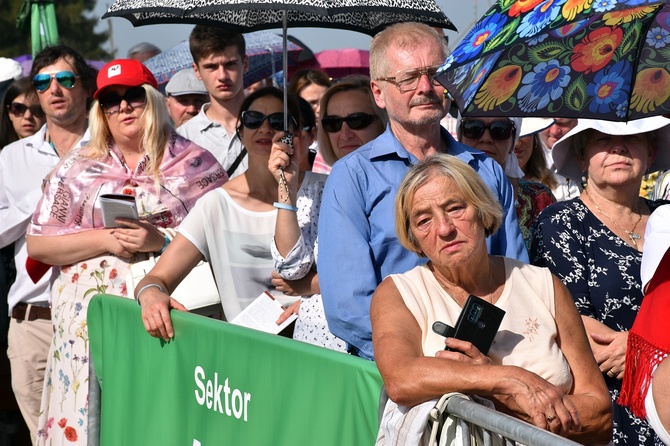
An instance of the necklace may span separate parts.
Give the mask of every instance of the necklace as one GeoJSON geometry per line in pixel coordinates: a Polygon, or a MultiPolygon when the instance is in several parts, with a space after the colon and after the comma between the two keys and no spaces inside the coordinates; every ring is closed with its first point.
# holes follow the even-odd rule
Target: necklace
{"type": "Polygon", "coordinates": [[[47,136],[48,142],[48,143],[58,157],[61,158],[61,154],[55,146],[55,145],[52,140],[50,135],[47,136]]]}
{"type": "Polygon", "coordinates": [[[633,227],[630,231],[625,229],[619,225],[610,217],[602,211],[598,205],[593,199],[588,192],[588,188],[584,190],[585,194],[593,204],[598,212],[610,220],[613,225],[620,230],[626,233],[632,244],[637,251],[637,240],[641,240],[641,235],[634,232],[642,217],[642,213],[637,211],[638,217],[633,227]]]}

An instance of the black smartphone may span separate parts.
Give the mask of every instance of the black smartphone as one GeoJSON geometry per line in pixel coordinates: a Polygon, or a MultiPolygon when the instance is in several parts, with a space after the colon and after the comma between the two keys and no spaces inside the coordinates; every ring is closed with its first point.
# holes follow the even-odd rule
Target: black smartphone
{"type": "Polygon", "coordinates": [[[470,342],[484,354],[487,354],[498,331],[500,325],[505,314],[505,311],[482,299],[470,294],[465,304],[454,327],[438,321],[434,323],[432,327],[434,332],[446,337],[453,337],[457,339],[470,342]]]}

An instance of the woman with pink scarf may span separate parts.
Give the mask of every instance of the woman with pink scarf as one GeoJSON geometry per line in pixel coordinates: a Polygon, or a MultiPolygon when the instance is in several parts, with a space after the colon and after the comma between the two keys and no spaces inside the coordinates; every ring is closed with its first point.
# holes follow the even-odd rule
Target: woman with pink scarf
{"type": "Polygon", "coordinates": [[[115,60],[104,66],[98,75],[94,102],[89,117],[91,139],[88,145],[63,159],[45,183],[44,194],[32,219],[27,238],[29,256],[50,265],[60,265],[60,272],[52,287],[51,304],[54,335],[47,367],[38,428],[37,444],[87,444],[88,349],[87,309],[90,298],[97,293],[127,296],[125,278],[131,263],[145,259],[149,252],[161,253],[169,241],[158,228],[177,228],[202,194],[218,187],[227,180],[225,171],[210,153],[176,134],[170,125],[168,113],[154,77],[140,62],[133,60],[115,60]],[[134,196],[140,220],[117,220],[118,228],[104,228],[100,202],[102,194],[124,194],[134,196]]]}

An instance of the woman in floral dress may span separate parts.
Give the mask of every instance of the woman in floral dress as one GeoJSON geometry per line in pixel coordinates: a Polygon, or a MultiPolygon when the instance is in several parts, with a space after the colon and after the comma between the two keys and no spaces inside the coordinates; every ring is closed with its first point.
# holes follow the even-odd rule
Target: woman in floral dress
{"type": "Polygon", "coordinates": [[[87,444],[87,436],[89,344],[86,316],[89,299],[99,293],[127,296],[125,280],[131,262],[143,260],[149,252],[161,252],[168,242],[158,227],[177,227],[202,194],[221,185],[227,178],[224,170],[210,153],[177,135],[170,126],[163,98],[151,73],[139,62],[132,60],[116,60],[109,63],[99,72],[90,119],[91,141],[89,145],[63,159],[48,180],[44,194],[28,230],[28,250],[31,257],[49,264],[62,265],[60,274],[53,285],[51,301],[54,336],[48,360],[39,421],[37,444],[87,444]],[[99,196],[110,193],[134,195],[140,220],[116,220],[122,227],[108,228],[103,227],[99,196]]]}
{"type": "Polygon", "coordinates": [[[647,423],[616,403],[619,396],[625,365],[628,334],[642,301],[640,282],[640,268],[646,223],[650,215],[663,201],[652,202],[638,196],[644,171],[667,167],[670,163],[670,153],[666,150],[670,141],[670,120],[659,117],[623,123],[583,120],[554,146],[554,159],[561,174],[578,181],[585,174],[588,184],[580,197],[550,206],[540,214],[531,245],[531,262],[539,266],[547,266],[568,287],[582,317],[593,353],[608,386],[613,401],[614,417],[613,444],[653,445],[661,443],[647,423]]]}

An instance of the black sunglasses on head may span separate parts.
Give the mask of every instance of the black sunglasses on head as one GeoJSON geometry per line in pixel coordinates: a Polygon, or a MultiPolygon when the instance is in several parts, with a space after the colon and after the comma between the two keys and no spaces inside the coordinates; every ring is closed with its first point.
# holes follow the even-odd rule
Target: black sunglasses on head
{"type": "Polygon", "coordinates": [[[346,117],[342,117],[334,115],[330,115],[324,116],[321,121],[322,127],[326,132],[332,133],[340,131],[343,123],[345,121],[349,128],[353,130],[358,130],[366,128],[379,117],[376,115],[359,112],[350,114],[346,117]]]}
{"type": "MultiPolygon", "coordinates": [[[[242,113],[241,120],[243,126],[249,129],[256,129],[260,128],[265,120],[267,120],[271,128],[276,131],[285,131],[284,122],[284,114],[281,112],[274,113],[267,115],[257,111],[247,110],[242,113]]],[[[287,115],[289,122],[296,123],[291,116],[287,115]]]]}
{"type": "Polygon", "coordinates": [[[112,92],[107,93],[103,93],[98,96],[98,100],[104,113],[110,115],[119,112],[121,103],[124,99],[132,109],[145,105],[147,103],[146,90],[141,86],[128,88],[123,96],[122,96],[112,92]]]}
{"type": "Polygon", "coordinates": [[[489,125],[484,122],[485,121],[468,119],[469,120],[463,120],[461,124],[462,135],[471,139],[479,139],[484,133],[484,131],[488,129],[492,139],[501,141],[510,138],[516,129],[514,123],[508,120],[491,122],[489,125]]]}

